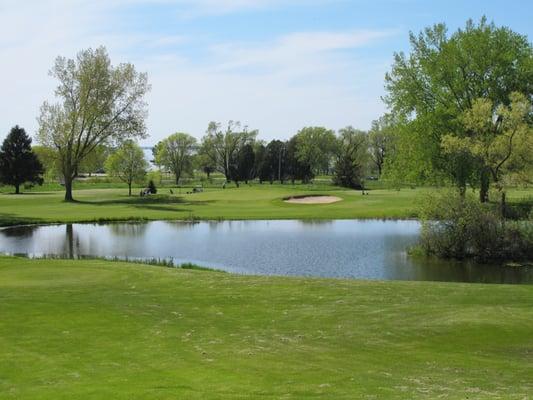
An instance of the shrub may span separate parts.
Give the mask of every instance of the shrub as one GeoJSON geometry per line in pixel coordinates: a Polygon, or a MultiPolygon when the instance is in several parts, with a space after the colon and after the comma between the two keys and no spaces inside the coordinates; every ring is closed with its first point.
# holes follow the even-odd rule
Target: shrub
{"type": "Polygon", "coordinates": [[[455,194],[449,193],[443,196],[430,197],[425,201],[420,213],[422,221],[422,227],[420,245],[426,254],[434,255],[438,257],[460,259],[473,258],[480,262],[491,262],[533,260],[533,225],[531,219],[523,221],[511,221],[502,219],[497,209],[490,205],[483,204],[469,196],[462,198],[455,194]]]}

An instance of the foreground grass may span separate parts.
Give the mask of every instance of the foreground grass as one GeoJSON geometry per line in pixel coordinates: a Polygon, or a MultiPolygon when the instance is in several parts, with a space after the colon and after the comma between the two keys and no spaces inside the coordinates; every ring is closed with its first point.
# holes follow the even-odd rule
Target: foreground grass
{"type": "Polygon", "coordinates": [[[374,282],[241,276],[101,261],[35,260],[0,258],[0,397],[4,399],[177,399],[281,399],[323,398],[342,399],[366,398],[414,399],[418,398],[477,399],[495,398],[524,399],[532,392],[533,338],[533,286],[476,285],[403,282],[374,282]]]}

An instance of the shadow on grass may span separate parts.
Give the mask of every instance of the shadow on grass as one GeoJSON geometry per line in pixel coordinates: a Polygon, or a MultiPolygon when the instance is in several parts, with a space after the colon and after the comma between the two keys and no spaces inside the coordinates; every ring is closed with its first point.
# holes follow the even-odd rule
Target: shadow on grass
{"type": "Polygon", "coordinates": [[[37,218],[33,218],[24,217],[16,215],[4,213],[0,213],[0,227],[6,227],[19,225],[32,224],[37,224],[45,222],[43,219],[37,218]]]}
{"type": "Polygon", "coordinates": [[[74,200],[73,203],[101,206],[112,205],[123,205],[142,206],[158,204],[159,205],[192,205],[196,206],[203,205],[207,205],[214,202],[214,200],[186,200],[182,197],[165,195],[156,195],[154,196],[147,196],[143,197],[137,196],[126,196],[119,198],[100,200],[93,200],[89,201],[85,200],[74,200]]]}

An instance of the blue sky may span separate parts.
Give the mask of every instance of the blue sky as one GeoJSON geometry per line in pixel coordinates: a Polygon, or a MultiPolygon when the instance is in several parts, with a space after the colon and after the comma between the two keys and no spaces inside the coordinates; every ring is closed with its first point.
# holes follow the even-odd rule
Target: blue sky
{"type": "Polygon", "coordinates": [[[378,118],[385,110],[380,98],[383,94],[383,76],[390,67],[394,51],[408,51],[408,33],[438,22],[445,22],[452,31],[463,25],[468,18],[478,19],[483,15],[520,33],[533,37],[533,1],[521,0],[493,1],[351,0],[97,0],[0,0],[0,47],[2,55],[0,82],[0,139],[15,123],[24,126],[31,135],[35,133],[39,106],[45,99],[52,100],[55,82],[46,74],[57,55],[72,57],[82,48],[106,45],[114,63],[132,61],[140,71],[147,71],[153,89],[147,97],[149,105],[148,132],[151,136],[142,144],[152,144],[173,132],[184,131],[201,138],[210,120],[221,121],[238,120],[259,132],[262,139],[288,138],[303,126],[318,125],[336,129],[349,125],[368,130],[372,120],[378,118]]]}

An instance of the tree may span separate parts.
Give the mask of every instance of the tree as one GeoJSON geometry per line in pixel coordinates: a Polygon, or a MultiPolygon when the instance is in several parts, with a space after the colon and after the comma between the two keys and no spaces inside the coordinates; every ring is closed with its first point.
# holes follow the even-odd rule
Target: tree
{"type": "Polygon", "coordinates": [[[247,184],[250,179],[253,179],[255,158],[255,155],[253,147],[251,144],[245,144],[239,151],[235,157],[230,169],[231,171],[231,176],[238,187],[239,185],[239,181],[243,181],[247,184]]]}
{"type": "Polygon", "coordinates": [[[210,160],[211,159],[204,154],[199,153],[194,155],[193,162],[195,168],[199,169],[204,172],[207,176],[208,181],[210,178],[210,174],[214,172],[215,168],[212,161],[210,160]]]}
{"type": "Polygon", "coordinates": [[[58,155],[57,151],[53,148],[44,146],[36,145],[37,146],[32,146],[32,150],[37,156],[44,168],[44,176],[45,180],[56,180],[61,176],[60,169],[58,159],[58,155]]]}
{"type": "Polygon", "coordinates": [[[90,177],[92,173],[101,171],[105,169],[104,164],[108,157],[110,152],[108,147],[104,145],[99,145],[81,161],[78,171],[88,173],[90,177]]]}
{"type": "Polygon", "coordinates": [[[529,121],[533,113],[533,103],[522,94],[517,92],[510,94],[510,106],[500,105],[495,109],[493,103],[488,99],[481,98],[474,101],[471,109],[467,110],[463,113],[462,120],[465,127],[471,132],[470,136],[463,137],[452,134],[445,135],[442,140],[443,151],[447,154],[468,154],[477,161],[491,178],[501,195],[501,213],[505,215],[505,183],[504,179],[509,173],[531,170],[533,163],[533,129],[529,121]]]}
{"type": "Polygon", "coordinates": [[[297,157],[302,163],[309,164],[314,174],[327,173],[331,164],[332,159],[337,147],[337,143],[335,135],[333,131],[322,127],[305,127],[297,133],[297,157]]]}
{"type": "Polygon", "coordinates": [[[142,100],[149,87],[146,74],[137,72],[132,64],[123,64],[112,66],[105,47],[100,47],[95,50],[91,49],[80,51],[75,60],[58,57],[50,74],[59,81],[55,94],[59,101],[56,105],[44,102],[40,109],[38,141],[45,146],[51,147],[57,150],[61,172],[65,182],[65,201],[72,201],[72,183],[77,174],[82,161],[99,146],[113,144],[129,138],[145,137],[146,103],[142,100]]]}
{"type": "Polygon", "coordinates": [[[257,131],[248,131],[246,126],[240,131],[240,122],[229,121],[226,130],[222,132],[220,123],[210,122],[205,136],[203,137],[200,152],[210,159],[212,163],[219,172],[223,173],[227,181],[231,180],[231,164],[240,150],[244,145],[252,143],[257,135],[257,131]]]}
{"type": "Polygon", "coordinates": [[[192,172],[193,166],[193,152],[196,146],[196,139],[193,137],[185,133],[175,133],[164,139],[155,146],[153,151],[156,165],[161,166],[172,172],[175,176],[176,185],[179,185],[179,180],[184,172],[192,172]]]}
{"type": "Polygon", "coordinates": [[[43,180],[41,176],[44,172],[44,169],[36,154],[32,151],[31,144],[32,140],[26,133],[24,129],[16,125],[10,132],[3,142],[0,151],[0,180],[2,183],[15,186],[16,195],[20,193],[20,185],[26,182],[42,184],[43,180]]]}
{"type": "Polygon", "coordinates": [[[279,140],[271,140],[266,147],[263,156],[263,161],[261,169],[261,174],[264,180],[268,179],[271,183],[276,180],[279,180],[282,184],[286,174],[285,170],[286,168],[286,150],[285,143],[279,140]]]}
{"type": "Polygon", "coordinates": [[[309,163],[300,160],[297,155],[298,151],[298,140],[297,136],[293,136],[286,144],[286,172],[288,177],[291,181],[293,185],[296,180],[300,180],[304,183],[308,183],[314,176],[313,172],[309,163]]]}
{"type": "Polygon", "coordinates": [[[392,111],[405,119],[407,128],[399,131],[399,146],[410,151],[397,151],[398,159],[410,157],[408,162],[401,161],[396,164],[406,174],[405,165],[417,170],[414,174],[423,178],[442,175],[452,180],[463,194],[467,184],[480,187],[480,200],[487,201],[490,182],[490,177],[485,168],[466,154],[444,153],[441,143],[442,136],[451,133],[459,137],[471,136],[471,131],[463,124],[462,115],[466,110],[471,109],[475,100],[481,97],[490,100],[494,108],[508,104],[510,93],[517,91],[530,98],[533,94],[533,49],[527,37],[516,33],[505,27],[498,27],[482,18],[478,25],[469,20],[464,28],[448,36],[445,24],[439,24],[426,29],[417,36],[410,34],[411,52],[408,57],[402,53],[395,54],[391,72],[386,75],[387,102],[392,111]]]}
{"type": "Polygon", "coordinates": [[[354,189],[363,189],[364,171],[368,156],[368,138],[365,132],[349,127],[340,130],[339,144],[335,166],[335,172],[334,183],[337,185],[354,189]]]}
{"type": "Polygon", "coordinates": [[[146,175],[148,164],[144,157],[144,152],[133,140],[127,140],[122,143],[120,147],[109,156],[105,163],[105,169],[107,173],[120,179],[128,184],[129,196],[131,196],[131,187],[133,182],[142,180],[146,175]]]}
{"type": "Polygon", "coordinates": [[[394,144],[394,131],[396,122],[391,114],[385,114],[385,115],[374,121],[368,135],[369,145],[372,162],[376,169],[379,177],[381,177],[386,158],[390,152],[393,152],[394,144]]]}

